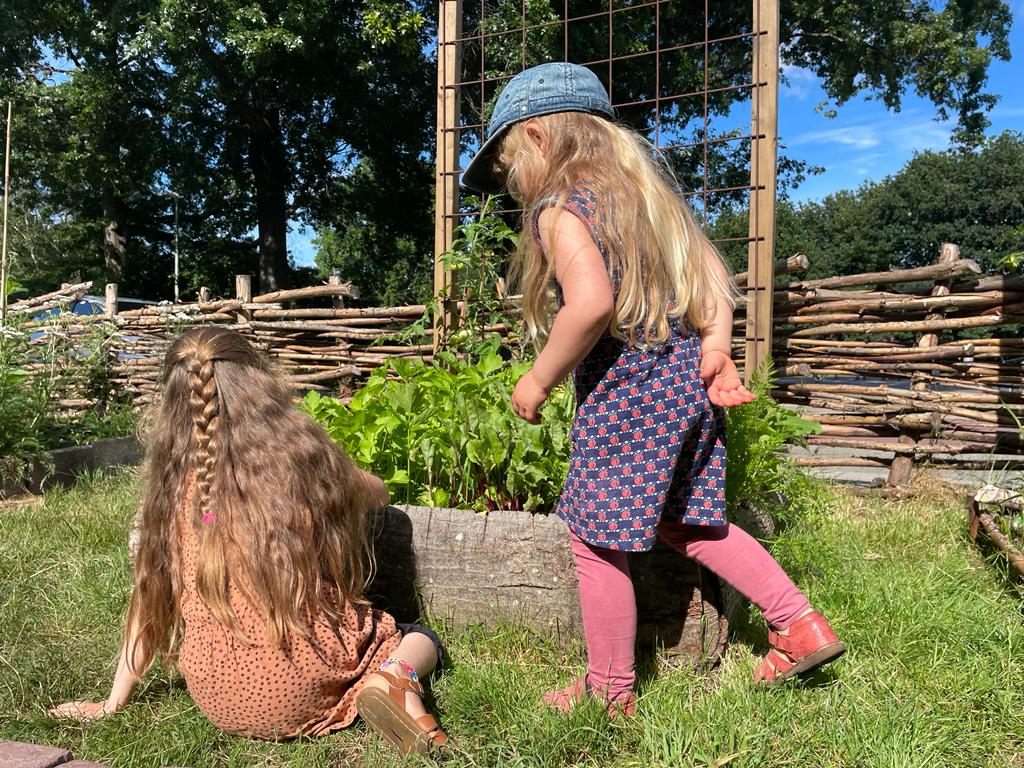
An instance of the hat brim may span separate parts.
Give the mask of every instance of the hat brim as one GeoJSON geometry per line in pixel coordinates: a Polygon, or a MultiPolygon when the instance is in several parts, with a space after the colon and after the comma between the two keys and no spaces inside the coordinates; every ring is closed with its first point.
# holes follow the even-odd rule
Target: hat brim
{"type": "Polygon", "coordinates": [[[460,184],[467,189],[484,194],[498,194],[505,190],[505,184],[496,178],[493,172],[493,164],[501,142],[508,130],[514,122],[502,127],[483,144],[462,173],[460,184]]]}
{"type": "Polygon", "coordinates": [[[507,132],[513,125],[535,117],[562,112],[583,112],[614,121],[614,114],[609,114],[602,109],[570,108],[559,106],[545,110],[539,110],[504,125],[487,140],[483,144],[462,173],[460,185],[470,190],[484,194],[498,194],[505,191],[505,183],[494,176],[493,169],[494,160],[503,138],[507,132]]]}

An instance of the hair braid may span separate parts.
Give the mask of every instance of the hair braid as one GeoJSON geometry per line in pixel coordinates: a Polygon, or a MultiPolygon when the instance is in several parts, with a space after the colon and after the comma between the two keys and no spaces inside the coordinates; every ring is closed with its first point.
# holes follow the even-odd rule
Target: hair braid
{"type": "Polygon", "coordinates": [[[193,433],[196,447],[195,456],[195,500],[204,523],[211,524],[216,519],[211,507],[211,487],[217,463],[217,431],[220,408],[217,386],[214,376],[214,363],[212,359],[200,360],[197,355],[190,367],[188,377],[190,392],[189,404],[193,423],[193,433]]]}

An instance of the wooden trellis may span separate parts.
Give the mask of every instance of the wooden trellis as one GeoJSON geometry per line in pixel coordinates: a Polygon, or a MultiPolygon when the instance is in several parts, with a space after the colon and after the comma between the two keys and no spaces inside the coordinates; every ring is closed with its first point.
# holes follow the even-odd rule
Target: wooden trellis
{"type": "Polygon", "coordinates": [[[778,64],[778,0],[753,0],[749,19],[738,28],[724,28],[709,0],[703,4],[703,35],[693,39],[674,39],[664,20],[682,5],[671,0],[639,0],[629,3],[578,4],[568,2],[490,2],[470,0],[439,0],[435,250],[434,292],[450,293],[452,276],[444,268],[440,256],[452,247],[455,227],[461,216],[458,183],[462,166],[484,135],[488,106],[498,89],[520,70],[544,61],[571,61],[587,66],[603,81],[617,110],[647,110],[651,142],[662,151],[687,153],[702,169],[686,193],[707,226],[709,207],[717,196],[746,194],[751,224],[745,241],[748,247],[747,312],[745,354],[747,375],[771,353],[777,142],[778,64]],[[745,185],[714,185],[708,172],[717,148],[732,141],[750,143],[749,183],[745,185]],[[726,92],[748,96],[752,107],[749,129],[716,134],[714,123],[722,117],[708,103],[726,92]],[[724,55],[745,62],[750,74],[725,83],[710,80],[711,64],[724,55]],[[650,45],[646,51],[620,50],[615,41],[616,25],[647,31],[650,45]],[[584,25],[607,27],[607,51],[579,43],[577,32],[584,25]],[[683,103],[697,131],[687,142],[669,129],[673,115],[679,115],[683,103]],[[695,72],[693,88],[667,88],[668,75],[678,73],[679,58],[695,72]],[[497,47],[500,40],[505,56],[496,65],[487,50],[497,47]],[[651,66],[649,78],[637,85],[636,67],[651,66]],[[619,74],[632,67],[631,83],[624,83],[619,74]]]}

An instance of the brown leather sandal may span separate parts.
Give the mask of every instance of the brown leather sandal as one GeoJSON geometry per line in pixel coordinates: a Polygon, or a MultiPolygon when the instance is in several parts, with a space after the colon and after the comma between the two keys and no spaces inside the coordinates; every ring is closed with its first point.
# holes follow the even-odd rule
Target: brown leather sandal
{"type": "Polygon", "coordinates": [[[439,747],[447,743],[447,736],[432,715],[426,714],[414,719],[405,709],[406,693],[412,693],[422,698],[424,691],[423,686],[418,682],[383,671],[372,672],[387,682],[389,688],[386,692],[374,687],[364,687],[356,697],[356,708],[361,718],[395,746],[400,756],[412,752],[425,756],[431,747],[439,747]]]}

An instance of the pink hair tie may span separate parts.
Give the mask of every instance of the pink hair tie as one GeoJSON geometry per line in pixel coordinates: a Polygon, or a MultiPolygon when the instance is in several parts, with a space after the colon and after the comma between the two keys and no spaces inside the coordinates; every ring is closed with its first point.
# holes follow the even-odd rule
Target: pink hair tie
{"type": "Polygon", "coordinates": [[[209,525],[216,521],[216,515],[211,512],[205,512],[203,516],[202,520],[204,524],[209,525]]]}

